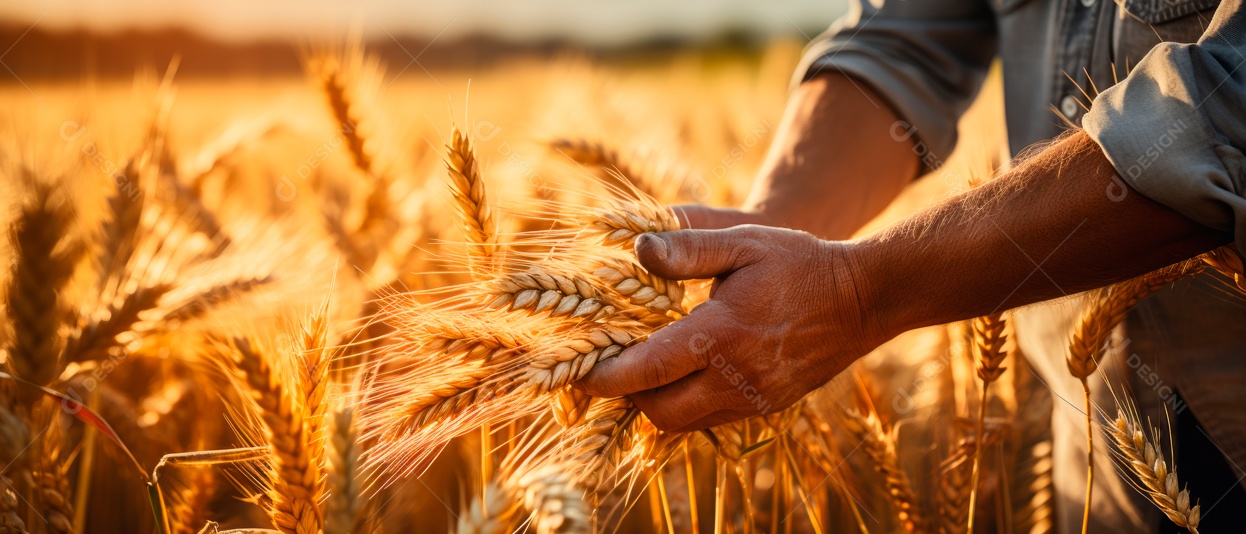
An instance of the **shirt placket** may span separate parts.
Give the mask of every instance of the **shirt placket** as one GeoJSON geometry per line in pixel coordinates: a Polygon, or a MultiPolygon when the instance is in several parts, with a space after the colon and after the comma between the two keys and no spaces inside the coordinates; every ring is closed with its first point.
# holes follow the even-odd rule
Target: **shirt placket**
{"type": "Polygon", "coordinates": [[[1059,58],[1058,64],[1053,66],[1054,85],[1052,106],[1066,119],[1079,126],[1083,114],[1090,103],[1086,95],[1093,96],[1092,85],[1087,77],[1087,71],[1092,68],[1092,61],[1096,38],[1095,32],[1101,3],[1108,0],[1064,0],[1058,44],[1062,49],[1054,56],[1059,58]]]}

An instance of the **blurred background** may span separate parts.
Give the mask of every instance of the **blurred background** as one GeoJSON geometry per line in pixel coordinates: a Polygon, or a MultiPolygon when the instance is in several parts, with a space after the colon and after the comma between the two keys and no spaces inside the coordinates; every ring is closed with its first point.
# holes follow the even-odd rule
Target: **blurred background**
{"type": "Polygon", "coordinates": [[[763,3],[740,0],[701,0],[670,2],[657,0],[576,2],[570,0],[426,2],[371,0],[362,2],[281,0],[272,2],[116,0],[101,2],[74,0],[19,1],[0,4],[0,42],[7,83],[88,75],[129,76],[137,66],[165,66],[174,53],[182,54],[181,76],[278,75],[299,72],[298,46],[358,34],[378,54],[396,64],[416,55],[424,68],[479,68],[517,57],[543,57],[572,51],[600,57],[651,55],[681,48],[754,48],[774,39],[803,40],[821,31],[846,8],[844,0],[781,0],[763,3]]]}
{"type": "MultiPolygon", "coordinates": [[[[736,207],[744,201],[778,126],[802,47],[846,10],[846,0],[684,0],[484,2],[156,0],[7,0],[0,3],[0,151],[0,199],[17,206],[28,174],[55,185],[77,212],[72,233],[91,238],[122,221],[140,222],[141,269],[77,270],[126,295],[106,300],[90,281],[71,286],[62,299],[90,320],[153,287],[174,288],[196,306],[174,320],[146,319],[111,339],[128,343],[84,355],[62,370],[62,383],[81,392],[116,428],[144,467],[173,452],[235,447],[245,440],[223,422],[238,399],[220,392],[205,339],[223,333],[280,333],[291,311],[311,310],[332,295],[332,342],[343,345],[344,361],[361,361],[383,346],[384,325],[373,321],[377,298],[399,291],[446,288],[462,282],[462,230],[447,183],[446,150],[452,123],[472,139],[502,235],[548,230],[560,207],[600,205],[605,167],[617,168],[664,204],[697,203],[736,207]],[[178,265],[146,261],[152,250],[177,255],[178,265]],[[200,298],[200,287],[228,289],[229,298],[200,298]],[[573,148],[596,148],[601,161],[585,163],[573,148]],[[113,211],[134,206],[132,219],[113,211]]],[[[973,390],[968,366],[956,382],[943,358],[951,343],[946,330],[934,327],[897,339],[860,365],[878,379],[872,391],[877,406],[892,406],[894,386],[926,382],[930,362],[947,381],[914,393],[901,445],[927,451],[934,435],[949,434],[967,402],[935,419],[923,415],[968,394],[947,395],[955,383],[973,390]]],[[[454,441],[422,477],[393,487],[395,507],[369,512],[391,532],[447,532],[477,487],[480,444],[454,441]]],[[[124,462],[92,462],[88,444],[53,481],[74,480],[72,524],[82,532],[148,532],[154,523],[139,479],[124,462]]],[[[950,195],[997,166],[1002,120],[998,76],[993,76],[962,124],[961,147],[935,174],[917,181],[869,229],[950,195]]],[[[198,532],[208,519],[236,528],[266,524],[246,481],[206,469],[179,474],[170,507],[175,532],[198,532]]],[[[671,490],[689,499],[671,501],[673,532],[688,532],[689,502],[713,510],[714,470],[706,444],[696,452],[696,480],[678,473],[671,490]]],[[[335,378],[332,413],[348,415],[356,382],[349,370],[335,378]]],[[[659,506],[647,500],[627,520],[623,532],[651,531],[659,506]]],[[[802,533],[809,524],[795,507],[767,509],[756,518],[765,525],[786,514],[802,533]]],[[[827,515],[832,531],[856,528],[846,508],[827,515]]],[[[943,456],[921,454],[912,472],[933,473],[943,456]]],[[[773,469],[759,469],[758,492],[777,487],[773,469]]],[[[870,491],[870,508],[885,509],[884,492],[870,491]]],[[[892,516],[877,531],[898,531],[900,520],[892,516]]],[[[83,442],[75,425],[64,443],[83,442]]],[[[835,500],[827,483],[820,498],[835,500]]]]}

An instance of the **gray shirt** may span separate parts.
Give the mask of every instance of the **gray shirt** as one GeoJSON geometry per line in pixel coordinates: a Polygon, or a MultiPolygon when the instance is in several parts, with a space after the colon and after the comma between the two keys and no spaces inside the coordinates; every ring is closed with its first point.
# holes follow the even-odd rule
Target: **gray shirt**
{"type": "Polygon", "coordinates": [[[1105,0],[860,0],[851,2],[851,11],[809,47],[796,74],[803,80],[826,71],[844,73],[871,86],[889,102],[932,156],[927,162],[943,161],[957,142],[957,120],[975,97],[991,62],[998,55],[1002,65],[1009,148],[1014,155],[1026,146],[1055,137],[1070,123],[1086,128],[1132,188],[1210,227],[1233,232],[1240,250],[1246,250],[1246,181],[1241,167],[1246,146],[1246,69],[1238,69],[1246,59],[1246,19],[1241,0],[1227,0],[1217,9],[1218,0],[1127,0],[1120,6],[1105,0]]]}
{"type": "MultiPolygon", "coordinates": [[[[1246,147],[1246,67],[1246,13],[1238,0],[1125,0],[1119,5],[1108,0],[852,0],[850,12],[810,45],[795,76],[798,82],[824,72],[839,72],[873,88],[901,115],[900,134],[915,137],[925,165],[936,168],[956,146],[958,119],[974,98],[993,59],[1002,63],[1008,150],[1015,155],[1030,144],[1048,140],[1072,126],[1081,126],[1098,142],[1123,179],[1138,192],[1208,226],[1233,233],[1239,250],[1246,251],[1246,184],[1242,152],[1246,147]]],[[[1196,417],[1241,476],[1246,457],[1246,301],[1198,280],[1161,293],[1140,305],[1119,334],[1124,337],[1100,365],[1101,373],[1117,383],[1128,381],[1141,408],[1158,421],[1174,411],[1172,392],[1179,389],[1196,417]]],[[[1063,360],[1080,303],[1075,297],[1013,312],[1017,343],[1056,398],[1052,414],[1057,522],[1059,531],[1080,532],[1081,500],[1084,496],[1085,432],[1080,405],[1081,385],[1065,371],[1063,360]]],[[[1161,522],[1154,509],[1112,472],[1109,452],[1098,448],[1093,532],[1145,532],[1161,522]]],[[[1113,400],[1102,380],[1094,380],[1095,405],[1114,413],[1113,400]]],[[[1206,494],[1205,513],[1219,496],[1206,494]]]]}

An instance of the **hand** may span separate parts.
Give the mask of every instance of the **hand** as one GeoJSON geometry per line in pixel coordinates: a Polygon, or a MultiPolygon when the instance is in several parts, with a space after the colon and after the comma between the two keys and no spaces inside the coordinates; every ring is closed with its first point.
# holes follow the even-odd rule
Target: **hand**
{"type": "Polygon", "coordinates": [[[765,214],[754,211],[723,208],[717,208],[701,205],[683,205],[671,207],[679,218],[682,228],[687,229],[709,230],[722,229],[749,224],[768,226],[782,226],[765,214]]]}
{"type": "Polygon", "coordinates": [[[648,341],[629,348],[617,357],[600,362],[578,385],[596,396],[628,396],[663,431],[690,431],[783,409],[835,376],[853,361],[889,338],[874,318],[866,287],[858,285],[846,243],[821,241],[806,233],[747,224],[724,230],[685,230],[640,236],[635,245],[639,262],[656,275],[677,280],[715,278],[710,299],[693,310],[688,316],[655,333],[648,341]]]}

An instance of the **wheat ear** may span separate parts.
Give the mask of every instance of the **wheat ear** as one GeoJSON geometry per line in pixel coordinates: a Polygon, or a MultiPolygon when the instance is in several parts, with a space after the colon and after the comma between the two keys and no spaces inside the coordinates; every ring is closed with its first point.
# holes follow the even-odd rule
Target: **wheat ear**
{"type": "Polygon", "coordinates": [[[590,491],[597,491],[621,459],[621,454],[631,437],[631,423],[638,413],[636,409],[627,398],[602,399],[593,400],[582,423],[571,428],[565,438],[564,456],[576,465],[582,466],[579,470],[579,482],[590,491]]]}
{"type": "Polygon", "coordinates": [[[148,287],[138,287],[124,296],[101,313],[89,319],[86,325],[72,333],[67,340],[65,351],[67,361],[80,362],[105,357],[108,351],[119,344],[119,336],[132,332],[141,325],[141,313],[157,308],[160,299],[171,289],[167,284],[148,287]]]}
{"type": "Polygon", "coordinates": [[[194,470],[189,483],[178,488],[167,500],[167,514],[172,534],[193,534],[199,532],[205,523],[209,520],[208,507],[212,502],[216,487],[216,478],[213,469],[202,468],[194,470]]]}
{"type": "Polygon", "coordinates": [[[493,480],[485,487],[482,499],[473,498],[467,512],[458,516],[456,533],[464,534],[510,534],[517,531],[520,522],[521,500],[509,486],[498,480],[493,480]]]}
{"type": "MultiPolygon", "coordinates": [[[[428,348],[441,347],[435,352],[442,360],[459,362],[449,377],[432,388],[420,392],[403,405],[400,426],[408,430],[416,430],[429,424],[456,415],[479,400],[484,400],[502,392],[496,385],[503,379],[503,372],[523,350],[526,340],[515,336],[505,335],[473,337],[465,332],[449,332],[454,337],[435,339],[428,348]]],[[[512,382],[508,387],[516,387],[512,382]]]]}
{"type": "Polygon", "coordinates": [[[1084,382],[1097,368],[1097,359],[1111,331],[1137,303],[1155,291],[1183,279],[1200,273],[1204,267],[1201,257],[1178,263],[1133,279],[1093,292],[1092,303],[1080,317],[1073,333],[1067,365],[1071,374],[1084,382]]]}
{"type": "Polygon", "coordinates": [[[884,431],[876,415],[872,413],[867,415],[853,409],[845,409],[844,429],[861,443],[861,447],[870,459],[874,469],[884,477],[887,498],[898,510],[898,518],[906,532],[921,532],[924,527],[918,508],[918,502],[907,476],[900,466],[894,441],[890,435],[884,431]]]}
{"type": "Polygon", "coordinates": [[[276,370],[268,360],[269,355],[249,339],[239,338],[233,342],[238,356],[237,363],[247,387],[246,392],[258,408],[258,416],[264,425],[273,456],[272,464],[267,473],[269,509],[268,513],[276,528],[286,534],[317,534],[324,527],[318,501],[322,485],[319,464],[313,457],[303,410],[276,370]]]}
{"type": "Polygon", "coordinates": [[[619,327],[601,325],[576,333],[570,338],[546,350],[534,351],[524,377],[525,382],[536,386],[538,393],[545,393],[563,388],[584,377],[598,361],[616,356],[638,337],[634,334],[619,327]]]}
{"type": "MultiPolygon", "coordinates": [[[[103,222],[101,230],[103,242],[97,260],[99,269],[106,279],[112,274],[121,272],[128,263],[136,246],[146,199],[143,194],[130,195],[121,187],[123,182],[117,181],[114,185],[114,189],[107,199],[108,218],[103,222]]],[[[141,162],[144,158],[140,156],[128,160],[123,175],[142,184],[146,166],[141,162]]]]}
{"type": "Polygon", "coordinates": [[[300,327],[301,341],[297,356],[300,389],[303,395],[302,402],[303,411],[302,416],[306,430],[311,455],[323,466],[323,454],[324,434],[326,425],[325,416],[327,408],[326,396],[329,384],[329,373],[330,355],[327,347],[328,333],[328,299],[319,310],[310,315],[300,327]]]}
{"type": "Polygon", "coordinates": [[[1189,490],[1180,488],[1175,468],[1170,471],[1159,444],[1160,436],[1157,429],[1151,428],[1149,432],[1145,432],[1135,413],[1131,410],[1118,410],[1117,417],[1107,430],[1120,452],[1120,461],[1129,472],[1133,473],[1141,484],[1139,488],[1150,501],[1175,524],[1197,534],[1201,515],[1201,507],[1197,504],[1192,504],[1189,490]]]}
{"type": "Polygon", "coordinates": [[[1025,452],[1024,462],[1019,462],[1018,477],[1014,478],[1015,486],[1024,491],[1015,491],[1013,495],[1018,506],[1014,514],[1014,530],[1021,532],[1049,532],[1053,530],[1054,504],[1052,446],[1052,441],[1041,441],[1025,452]],[[1027,497],[1015,497],[1018,495],[1026,495],[1027,497]]]}
{"type": "Polygon", "coordinates": [[[972,479],[971,466],[962,461],[946,461],[941,466],[940,477],[938,482],[936,498],[936,505],[938,512],[938,524],[937,533],[942,534],[958,534],[965,530],[969,515],[969,503],[972,491],[972,479]]]}
{"type": "Polygon", "coordinates": [[[591,282],[583,276],[560,274],[547,269],[534,268],[524,272],[500,277],[494,281],[485,298],[487,307],[512,311],[523,310],[533,315],[546,314],[550,317],[565,317],[575,319],[598,320],[616,311],[615,305],[591,282]]]}
{"type": "MultiPolygon", "coordinates": [[[[12,328],[8,343],[8,365],[16,376],[40,385],[48,385],[60,375],[63,365],[61,358],[64,337],[60,331],[69,306],[62,295],[84,250],[77,239],[67,237],[74,220],[73,210],[65,199],[53,194],[50,186],[36,183],[32,196],[22,208],[11,234],[11,240],[17,258],[12,265],[5,312],[12,328]]],[[[28,414],[40,397],[38,392],[30,388],[22,388],[13,392],[28,414]]]]}
{"type": "Polygon", "coordinates": [[[617,152],[601,143],[582,140],[559,139],[550,143],[550,148],[563,154],[578,164],[598,169],[596,174],[608,187],[612,194],[626,198],[639,198],[638,193],[652,197],[659,197],[656,193],[636,170],[626,163],[617,152]]]}
{"type": "Polygon", "coordinates": [[[60,405],[44,402],[37,410],[37,419],[47,422],[46,429],[39,438],[39,446],[37,452],[37,469],[35,473],[35,485],[36,493],[34,501],[38,507],[39,516],[49,534],[70,534],[75,532],[73,522],[72,495],[68,473],[68,466],[62,456],[62,443],[64,439],[60,417],[60,405]]]}
{"type": "Polygon", "coordinates": [[[657,313],[672,312],[679,315],[686,315],[683,305],[685,290],[682,282],[666,280],[652,274],[633,262],[624,260],[606,262],[593,273],[621,296],[627,299],[634,305],[642,307],[657,313]]]}
{"type": "Polygon", "coordinates": [[[1112,329],[1124,320],[1126,313],[1144,298],[1157,290],[1184,278],[1199,274],[1205,265],[1200,257],[1178,263],[1130,280],[1096,291],[1092,298],[1092,304],[1080,317],[1073,333],[1067,364],[1070,374],[1079,379],[1083,387],[1086,419],[1087,443],[1087,478],[1082,527],[1083,534],[1088,530],[1094,475],[1094,450],[1093,409],[1088,378],[1097,369],[1099,357],[1112,329]]]}
{"type": "Polygon", "coordinates": [[[472,273],[479,278],[485,278],[492,270],[492,258],[497,244],[496,225],[490,208],[487,202],[485,183],[470,139],[457,128],[453,126],[445,163],[451,183],[451,189],[463,226],[466,239],[469,246],[468,251],[472,273]]]}
{"type": "Polygon", "coordinates": [[[583,222],[584,234],[607,246],[628,250],[632,248],[635,239],[641,234],[649,232],[666,232],[680,229],[680,222],[672,210],[658,204],[650,198],[646,197],[632,202],[619,202],[610,208],[598,211],[583,222]]]}
{"type": "MultiPolygon", "coordinates": [[[[976,425],[976,443],[983,443],[984,428],[990,384],[998,379],[1006,369],[1001,366],[1007,354],[1004,350],[1006,322],[1000,313],[976,318],[972,323],[974,348],[977,358],[977,375],[982,382],[982,389],[976,425]]],[[[981,469],[982,447],[977,445],[974,450],[967,519],[967,532],[973,534],[981,469]]]]}
{"type": "Polygon", "coordinates": [[[550,401],[551,411],[556,422],[564,428],[568,428],[583,421],[593,398],[577,388],[567,386],[556,392],[550,401]]]}
{"type": "Polygon", "coordinates": [[[390,219],[390,178],[378,165],[369,146],[369,140],[364,131],[363,115],[356,104],[351,89],[363,74],[365,62],[363,51],[355,49],[347,51],[344,60],[350,62],[350,67],[344,68],[337,59],[321,59],[320,85],[329,101],[329,109],[341,134],[346,140],[346,152],[350,152],[350,161],[370,179],[371,189],[364,205],[364,215],[354,233],[355,240],[367,240],[371,229],[376,225],[390,219]]]}
{"type": "Polygon", "coordinates": [[[591,512],[585,502],[585,492],[578,487],[574,480],[575,465],[564,465],[552,464],[537,468],[520,476],[516,482],[522,492],[524,507],[530,511],[535,532],[539,534],[570,534],[591,532],[590,520],[591,512]]]}
{"type": "Polygon", "coordinates": [[[19,513],[19,498],[15,487],[7,476],[0,476],[0,532],[19,534],[27,532],[25,524],[19,513]]]}
{"type": "Polygon", "coordinates": [[[1246,292],[1246,269],[1244,269],[1242,258],[1237,254],[1232,246],[1226,245],[1208,252],[1203,256],[1203,260],[1210,266],[1233,280],[1236,287],[1241,291],[1246,292]]]}
{"type": "Polygon", "coordinates": [[[334,409],[330,416],[326,474],[328,489],[325,504],[325,532],[330,533],[362,532],[368,521],[367,512],[369,507],[360,482],[361,457],[363,449],[359,442],[354,420],[353,408],[346,403],[334,409]]]}
{"type": "Polygon", "coordinates": [[[345,73],[338,62],[333,60],[324,60],[320,74],[320,83],[335,121],[346,141],[348,151],[356,168],[365,173],[375,175],[374,160],[367,146],[367,140],[360,130],[360,120],[356,112],[349,89],[350,84],[345,73]]]}

